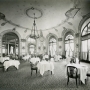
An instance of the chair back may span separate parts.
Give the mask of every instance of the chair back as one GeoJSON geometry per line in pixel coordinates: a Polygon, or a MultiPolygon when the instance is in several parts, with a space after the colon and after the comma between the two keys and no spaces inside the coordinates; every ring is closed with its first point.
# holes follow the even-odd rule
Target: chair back
{"type": "Polygon", "coordinates": [[[36,68],[38,63],[40,62],[38,61],[37,60],[35,64],[34,64],[31,62],[30,61],[31,68],[36,68]]]}
{"type": "Polygon", "coordinates": [[[76,67],[72,66],[67,66],[67,76],[71,78],[75,78],[78,77],[78,69],[76,67]]]}

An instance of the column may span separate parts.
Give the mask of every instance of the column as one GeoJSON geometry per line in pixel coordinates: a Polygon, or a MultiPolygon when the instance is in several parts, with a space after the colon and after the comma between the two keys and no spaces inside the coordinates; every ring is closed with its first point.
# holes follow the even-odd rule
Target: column
{"type": "Polygon", "coordinates": [[[9,46],[9,42],[7,43],[8,47],[7,49],[8,51],[8,56],[9,54],[9,49],[10,51],[9,46]]]}

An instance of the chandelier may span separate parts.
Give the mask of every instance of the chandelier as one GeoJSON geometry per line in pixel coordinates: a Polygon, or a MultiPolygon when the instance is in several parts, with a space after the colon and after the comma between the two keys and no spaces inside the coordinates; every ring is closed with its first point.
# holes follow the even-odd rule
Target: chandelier
{"type": "Polygon", "coordinates": [[[34,12],[34,20],[31,32],[30,37],[30,38],[37,39],[39,38],[39,34],[38,33],[36,24],[35,19],[36,19],[35,14],[34,12]]]}

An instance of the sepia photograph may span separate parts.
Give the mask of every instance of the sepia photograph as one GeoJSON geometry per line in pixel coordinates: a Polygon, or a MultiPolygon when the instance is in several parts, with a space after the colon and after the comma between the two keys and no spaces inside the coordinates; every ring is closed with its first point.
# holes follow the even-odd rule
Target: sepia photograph
{"type": "Polygon", "coordinates": [[[90,90],[90,0],[0,0],[0,90],[90,90]]]}

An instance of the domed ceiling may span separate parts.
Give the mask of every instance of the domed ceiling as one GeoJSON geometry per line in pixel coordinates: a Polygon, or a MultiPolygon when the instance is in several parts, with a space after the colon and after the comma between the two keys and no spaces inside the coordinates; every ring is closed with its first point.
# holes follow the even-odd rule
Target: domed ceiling
{"type": "Polygon", "coordinates": [[[64,24],[68,19],[73,18],[74,18],[74,16],[72,17],[68,16],[73,13],[69,12],[69,14],[67,11],[74,11],[70,9],[75,8],[79,8],[74,14],[75,16],[78,12],[80,10],[85,7],[85,6],[83,7],[83,6],[82,1],[84,2],[86,0],[4,0],[0,0],[0,12],[4,14],[5,15],[5,19],[6,23],[8,23],[21,28],[26,29],[32,29],[33,24],[34,20],[34,12],[35,14],[35,20],[37,27],[38,30],[48,30],[54,28],[56,28],[64,24]],[[67,14],[65,13],[67,12],[67,14]]]}

